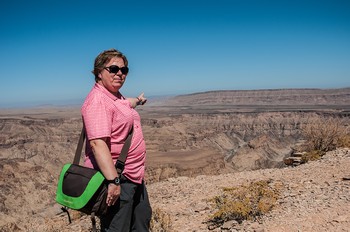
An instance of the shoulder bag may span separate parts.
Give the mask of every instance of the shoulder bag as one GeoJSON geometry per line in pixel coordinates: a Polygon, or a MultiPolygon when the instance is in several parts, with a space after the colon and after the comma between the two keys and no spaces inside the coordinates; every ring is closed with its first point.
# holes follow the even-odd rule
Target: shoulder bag
{"type": "MultiPolygon", "coordinates": [[[[106,203],[107,193],[107,184],[103,175],[100,171],[79,165],[82,150],[86,135],[84,126],[83,127],[74,157],[73,163],[65,164],[62,169],[59,178],[56,194],[56,202],[65,207],[61,208],[68,213],[69,222],[71,222],[67,208],[80,211],[87,214],[91,215],[93,226],[93,230],[96,229],[95,224],[95,216],[106,215],[108,207],[106,203]]],[[[133,130],[132,128],[126,140],[119,157],[115,165],[118,175],[120,176],[124,168],[126,157],[130,147],[133,130]]]]}

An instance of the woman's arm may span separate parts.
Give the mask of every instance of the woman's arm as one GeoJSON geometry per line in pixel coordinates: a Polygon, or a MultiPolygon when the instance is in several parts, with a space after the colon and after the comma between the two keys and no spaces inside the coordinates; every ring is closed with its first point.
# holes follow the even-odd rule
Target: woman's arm
{"type": "Polygon", "coordinates": [[[147,99],[147,98],[144,97],[144,93],[140,94],[138,97],[134,98],[127,98],[131,104],[132,108],[136,108],[136,106],[140,105],[144,105],[146,103],[147,99]]]}
{"type": "Polygon", "coordinates": [[[94,154],[95,158],[100,169],[103,174],[107,180],[112,180],[116,177],[118,176],[117,172],[115,167],[108,147],[106,141],[106,139],[95,139],[90,141],[90,145],[94,154]]]}
{"type": "MultiPolygon", "coordinates": [[[[118,174],[114,164],[108,147],[106,142],[107,138],[102,138],[104,139],[94,139],[90,141],[90,145],[94,154],[97,163],[100,169],[104,176],[107,180],[112,180],[119,176],[118,175],[118,174]]],[[[114,184],[109,184],[108,187],[108,191],[107,198],[106,202],[109,206],[114,204],[117,200],[119,198],[121,190],[119,184],[118,186],[114,184]]]]}

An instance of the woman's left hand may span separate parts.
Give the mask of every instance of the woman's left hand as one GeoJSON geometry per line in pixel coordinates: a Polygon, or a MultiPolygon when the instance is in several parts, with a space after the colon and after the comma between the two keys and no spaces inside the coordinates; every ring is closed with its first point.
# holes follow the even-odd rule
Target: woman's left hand
{"type": "Polygon", "coordinates": [[[114,205],[120,196],[121,191],[121,187],[119,184],[118,186],[112,183],[108,185],[108,192],[106,202],[108,206],[114,205]]]}
{"type": "Polygon", "coordinates": [[[132,108],[137,108],[135,107],[139,105],[143,105],[147,102],[147,98],[144,97],[144,93],[141,93],[138,97],[134,98],[128,98],[128,99],[131,104],[132,108]]]}
{"type": "Polygon", "coordinates": [[[147,102],[147,98],[144,97],[144,93],[141,93],[137,98],[138,102],[137,105],[143,105],[147,102]]]}

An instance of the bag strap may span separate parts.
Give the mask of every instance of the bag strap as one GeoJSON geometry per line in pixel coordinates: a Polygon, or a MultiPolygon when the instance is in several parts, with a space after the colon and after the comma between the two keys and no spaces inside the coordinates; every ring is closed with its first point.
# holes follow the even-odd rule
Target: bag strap
{"type": "Polygon", "coordinates": [[[129,133],[127,138],[123,146],[120,154],[115,164],[115,165],[119,178],[122,173],[124,169],[126,158],[131,144],[131,140],[134,132],[133,127],[132,127],[130,132],[129,133]]]}
{"type": "MultiPolygon", "coordinates": [[[[133,127],[132,127],[124,144],[122,148],[121,152],[115,165],[118,175],[120,176],[124,169],[125,161],[131,144],[131,140],[133,135],[133,127]]],[[[73,163],[74,164],[78,165],[80,161],[80,158],[82,151],[84,140],[85,142],[86,134],[85,127],[83,126],[80,136],[78,144],[76,150],[74,158],[73,163]]]]}
{"type": "Polygon", "coordinates": [[[74,158],[73,163],[74,164],[78,165],[79,164],[82,151],[84,141],[85,141],[86,134],[85,129],[85,127],[83,126],[80,136],[78,144],[76,150],[74,158]]]}

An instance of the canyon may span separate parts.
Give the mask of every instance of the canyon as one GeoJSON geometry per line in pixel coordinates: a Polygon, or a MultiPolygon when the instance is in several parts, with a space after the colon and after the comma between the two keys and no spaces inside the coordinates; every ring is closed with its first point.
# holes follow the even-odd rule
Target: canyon
{"type": "MultiPolygon", "coordinates": [[[[350,103],[350,88],[342,89],[297,89],[230,91],[214,91],[164,98],[150,98],[147,104],[136,109],[141,114],[143,130],[147,148],[146,175],[147,183],[154,192],[160,192],[153,187],[177,178],[180,182],[184,178],[200,178],[204,175],[214,179],[235,173],[243,173],[264,170],[282,170],[286,167],[283,160],[304,143],[303,128],[313,123],[326,122],[331,119],[338,119],[344,126],[349,127],[350,103]]],[[[79,106],[68,106],[64,107],[40,107],[33,109],[0,109],[0,215],[1,219],[0,231],[30,230],[30,226],[22,219],[27,217],[49,220],[60,212],[54,201],[57,181],[60,170],[64,164],[72,161],[82,126],[79,106]]],[[[178,225],[177,230],[181,231],[178,225]]]]}

